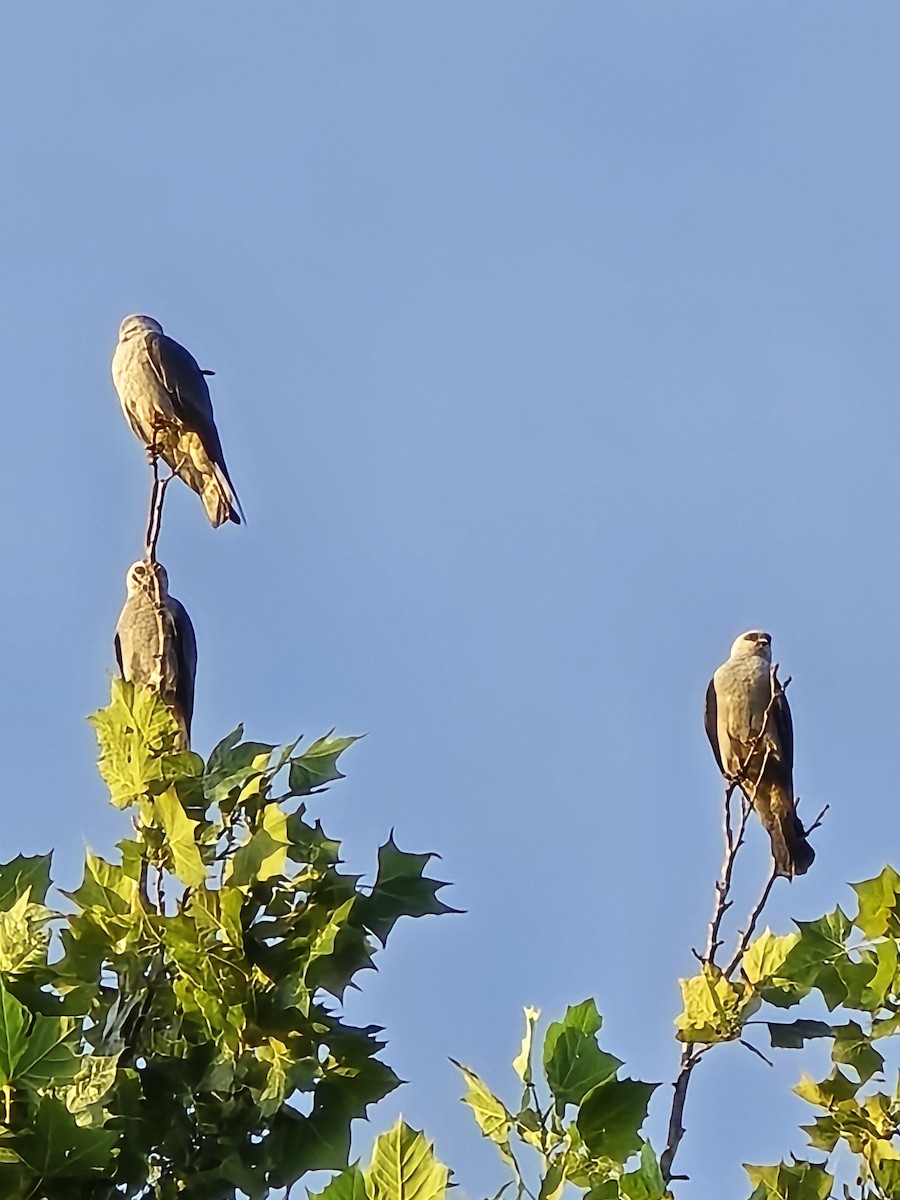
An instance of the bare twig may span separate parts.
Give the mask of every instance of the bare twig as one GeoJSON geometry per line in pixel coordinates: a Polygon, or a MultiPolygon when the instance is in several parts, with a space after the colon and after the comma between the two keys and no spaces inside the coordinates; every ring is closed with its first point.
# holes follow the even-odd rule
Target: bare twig
{"type": "Polygon", "coordinates": [[[724,802],[725,808],[726,849],[720,874],[715,884],[715,899],[713,915],[710,921],[706,947],[703,955],[694,954],[703,963],[714,965],[717,951],[721,945],[719,935],[723,919],[731,904],[730,893],[734,864],[737,853],[743,843],[751,807],[746,797],[741,793],[741,815],[736,834],[731,827],[731,799],[737,783],[730,783],[726,789],[724,802]]]}
{"type": "Polygon", "coordinates": [[[153,462],[154,472],[154,482],[151,492],[150,509],[145,540],[145,556],[149,562],[156,562],[156,550],[161,530],[163,506],[167,489],[175,473],[171,471],[169,475],[160,480],[158,473],[158,458],[154,458],[153,462]]]}
{"type": "Polygon", "coordinates": [[[826,804],[820,812],[814,821],[804,832],[806,837],[808,835],[821,826],[824,817],[829,810],[830,805],[826,804]]]}
{"type": "MultiPolygon", "coordinates": [[[[770,669],[770,697],[759,728],[749,743],[744,759],[736,776],[727,780],[723,809],[724,859],[714,890],[714,904],[704,954],[692,951],[703,967],[716,967],[715,958],[723,942],[720,935],[723,920],[732,903],[731,894],[734,866],[737,854],[744,842],[754,795],[768,763],[771,747],[767,746],[755,783],[747,779],[747,771],[756,752],[766,735],[772,710],[779,696],[783,694],[790,682],[789,677],[782,686],[777,677],[777,663],[770,669]],[[741,813],[735,830],[731,799],[736,789],[741,794],[741,813]]],[[[666,1184],[679,1177],[673,1174],[674,1161],[685,1132],[683,1118],[689,1084],[694,1068],[712,1045],[684,1045],[675,1084],[665,1148],[660,1158],[660,1168],[666,1184]]],[[[724,974],[729,977],[746,950],[774,882],[775,875],[773,871],[741,937],[737,952],[724,974]]],[[[760,1053],[748,1043],[743,1043],[756,1054],[760,1053]]]]}
{"type": "Polygon", "coordinates": [[[673,1099],[668,1126],[666,1146],[660,1158],[660,1167],[663,1178],[666,1184],[677,1178],[672,1171],[675,1157],[685,1132],[683,1117],[689,1083],[694,1068],[709,1048],[708,1046],[685,1045],[682,1051],[678,1075],[675,1082],[673,1099]]]}
{"type": "Polygon", "coordinates": [[[729,978],[741,961],[748,947],[754,933],[759,918],[768,899],[776,878],[778,877],[774,863],[769,877],[757,903],[751,915],[746,929],[741,935],[734,955],[724,973],[729,978]]]}

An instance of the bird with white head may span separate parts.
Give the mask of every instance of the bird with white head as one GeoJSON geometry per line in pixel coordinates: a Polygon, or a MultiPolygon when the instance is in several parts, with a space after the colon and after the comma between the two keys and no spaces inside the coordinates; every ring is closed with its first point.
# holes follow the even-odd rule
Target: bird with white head
{"type": "Polygon", "coordinates": [[[771,635],[752,629],[734,640],[728,660],[716,670],[707,688],[705,727],[717,764],[725,779],[738,785],[755,809],[770,837],[776,874],[789,878],[806,873],[816,857],[797,814],[793,786],[793,724],[787,698],[776,678],[772,664],[771,635]]]}
{"type": "Polygon", "coordinates": [[[189,351],[164,333],[160,323],[147,315],[128,315],[121,323],[112,363],[113,379],[124,414],[136,436],[143,442],[151,459],[160,456],[183,481],[199,495],[211,524],[216,527],[229,520],[240,525],[243,514],[229,475],[213,413],[206,375],[189,351]]]}
{"type": "Polygon", "coordinates": [[[183,605],[168,592],[168,575],[162,564],[141,559],[130,567],[126,576],[126,601],[118,620],[115,635],[115,653],[121,675],[125,680],[153,688],[172,709],[181,730],[185,748],[189,748],[197,663],[197,648],[195,632],[189,616],[183,605]]]}

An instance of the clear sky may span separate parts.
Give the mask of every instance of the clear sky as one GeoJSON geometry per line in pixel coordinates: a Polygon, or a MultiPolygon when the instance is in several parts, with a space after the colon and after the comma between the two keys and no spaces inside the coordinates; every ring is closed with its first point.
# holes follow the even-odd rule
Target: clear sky
{"type": "MultiPolygon", "coordinates": [[[[494,1190],[503,1176],[464,1108],[450,1054],[510,1095],[524,1003],[556,1017],[567,1003],[597,996],[607,1046],[645,1080],[673,1079],[678,985],[703,937],[720,851],[720,782],[701,727],[705,684],[739,631],[766,627],[791,688],[803,813],[831,804],[810,876],[776,888],[769,921],[779,929],[853,899],[845,885],[900,861],[896,790],[900,270],[896,0],[811,0],[367,0],[125,4],[8,5],[0,39],[0,353],[4,415],[2,647],[6,857],[57,846],[56,878],[74,884],[85,844],[108,852],[128,822],[106,805],[85,714],[104,703],[126,568],[140,553],[149,478],[142,451],[121,417],[108,371],[118,323],[127,312],[151,313],[209,369],[219,428],[250,525],[213,532],[186,488],[171,489],[160,555],[197,628],[201,654],[194,741],[202,753],[240,720],[259,739],[369,731],[348,756],[349,779],[321,800],[321,816],[357,870],[369,870],[392,826],[403,849],[440,851],[446,898],[467,914],[403,925],[349,1013],[387,1027],[387,1059],[409,1084],[373,1112],[378,1131],[398,1112],[427,1129],[473,1199],[494,1190]]],[[[807,1058],[786,1054],[775,1072],[739,1047],[721,1048],[695,1073],[680,1164],[700,1195],[744,1196],[741,1161],[772,1162],[805,1145],[795,1126],[810,1110],[788,1093],[807,1058]]],[[[743,876],[753,896],[768,866],[765,838],[755,829],[743,876]]],[[[670,1093],[660,1089],[649,1129],[660,1142],[670,1093]]]]}

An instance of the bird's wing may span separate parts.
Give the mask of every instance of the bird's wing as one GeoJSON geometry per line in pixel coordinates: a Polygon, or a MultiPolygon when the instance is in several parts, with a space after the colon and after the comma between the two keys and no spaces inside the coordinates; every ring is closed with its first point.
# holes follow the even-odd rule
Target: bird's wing
{"type": "Polygon", "coordinates": [[[193,356],[181,345],[167,336],[150,333],[145,340],[149,363],[171,399],[174,415],[189,430],[197,434],[209,459],[227,475],[220,439],[214,420],[213,409],[206,378],[193,356]]]}
{"type": "Polygon", "coordinates": [[[149,332],[146,337],[145,344],[150,364],[165,389],[171,397],[176,416],[190,429],[199,433],[204,426],[214,427],[212,405],[206,380],[198,364],[189,351],[167,336],[149,332]]]}
{"type": "Polygon", "coordinates": [[[120,636],[117,629],[114,639],[114,644],[116,659],[119,669],[120,675],[124,678],[125,673],[124,669],[122,648],[120,636]]]}
{"type": "Polygon", "coordinates": [[[168,608],[171,615],[174,638],[174,646],[177,664],[176,702],[184,720],[189,735],[193,715],[197,652],[196,636],[191,620],[184,606],[174,597],[168,596],[168,608]]]}
{"type": "Polygon", "coordinates": [[[791,775],[793,770],[794,746],[792,717],[786,694],[780,690],[772,706],[771,721],[771,730],[778,749],[779,758],[791,775]]]}
{"type": "Polygon", "coordinates": [[[722,774],[725,774],[719,745],[718,730],[717,697],[714,678],[711,678],[707,689],[705,709],[705,729],[716,761],[722,774]]]}

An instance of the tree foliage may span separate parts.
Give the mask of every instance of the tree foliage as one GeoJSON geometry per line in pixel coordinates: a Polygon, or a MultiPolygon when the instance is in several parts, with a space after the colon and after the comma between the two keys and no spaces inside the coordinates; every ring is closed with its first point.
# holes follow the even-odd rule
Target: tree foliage
{"type": "MultiPolygon", "coordinates": [[[[515,1200],[557,1200],[566,1188],[591,1200],[670,1200],[687,1179],[675,1171],[675,1159],[683,1134],[688,1086],[697,1065],[721,1043],[737,1043],[761,1058],[773,1052],[798,1052],[813,1040],[829,1042],[833,1069],[820,1081],[803,1074],[794,1091],[811,1106],[810,1122],[803,1125],[809,1156],[769,1165],[745,1164],[750,1200],[822,1200],[839,1194],[846,1200],[900,1200],[900,1086],[885,1083],[885,1044],[900,1031],[900,875],[888,866],[875,878],[854,885],[857,910],[849,914],[839,907],[786,933],[754,932],[775,878],[773,874],[736,940],[731,958],[722,966],[723,920],[730,907],[733,870],[750,811],[744,801],[738,826],[732,828],[731,789],[726,793],[726,850],[705,951],[695,951],[699,971],[681,981],[682,1008],[675,1020],[675,1035],[683,1049],[674,1091],[627,1077],[622,1061],[599,1043],[602,1019],[593,999],[569,1007],[562,1019],[549,1023],[538,1046],[539,1012],[525,1008],[525,1037],[512,1065],[521,1085],[514,1101],[500,1097],[476,1072],[457,1062],[465,1088],[464,1098],[483,1137],[494,1143],[509,1174],[515,1200]],[[654,1149],[645,1127],[651,1100],[669,1110],[666,1141],[654,1149]]],[[[349,1187],[347,1175],[334,1187],[349,1187]]]]}
{"type": "MultiPolygon", "coordinates": [[[[316,1169],[339,1169],[347,1165],[351,1123],[398,1085],[397,1077],[380,1056],[379,1028],[350,1026],[340,1017],[339,999],[401,917],[450,911],[437,895],[444,885],[425,874],[430,856],[404,853],[391,839],[380,849],[377,878],[370,888],[340,869],[339,846],[308,813],[309,800],[342,776],[337,761],[356,738],[327,735],[306,747],[245,741],[241,727],[222,740],[206,760],[182,749],[174,716],[153,691],[116,680],[110,705],[92,718],[100,746],[100,769],[114,805],[134,812],[133,835],[120,843],[113,862],[87,853],[83,877],[62,913],[48,906],[50,857],[17,858],[0,866],[0,1194],[7,1200],[109,1200],[116,1196],[217,1200],[243,1193],[256,1200],[316,1169]]],[[[371,1168],[373,1197],[387,1195],[396,1178],[380,1160],[371,1168]]],[[[440,1174],[413,1148],[412,1178],[428,1175],[432,1192],[440,1191],[440,1174]]]]}

